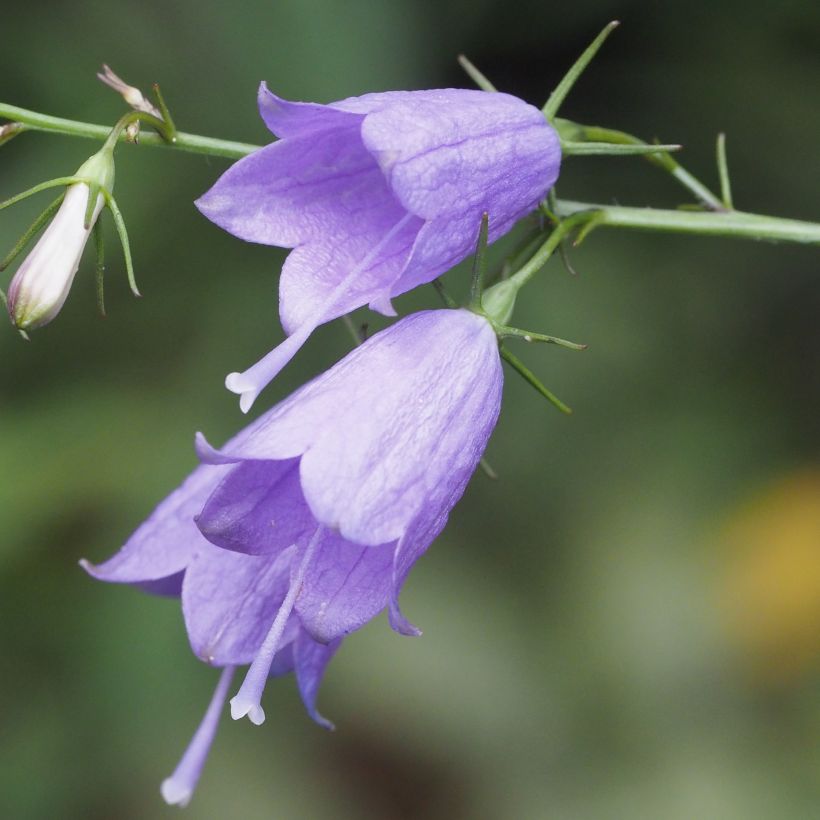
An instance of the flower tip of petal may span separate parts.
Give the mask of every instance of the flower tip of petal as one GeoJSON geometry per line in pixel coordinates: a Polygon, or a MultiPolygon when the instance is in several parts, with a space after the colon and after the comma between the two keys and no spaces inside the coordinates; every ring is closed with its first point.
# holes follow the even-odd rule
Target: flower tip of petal
{"type": "Polygon", "coordinates": [[[410,622],[399,613],[391,610],[389,617],[390,626],[395,631],[402,635],[410,637],[420,637],[424,634],[420,629],[410,622]]]}
{"type": "Polygon", "coordinates": [[[313,720],[322,728],[333,733],[336,729],[335,724],[329,720],[325,718],[317,712],[310,715],[313,720]]]}
{"type": "Polygon", "coordinates": [[[389,293],[385,293],[378,296],[369,303],[369,308],[373,311],[392,318],[398,315],[392,304],[391,298],[389,293]]]}
{"type": "Polygon", "coordinates": [[[167,804],[172,805],[178,805],[183,808],[188,805],[193,793],[191,789],[176,781],[173,777],[169,777],[162,782],[160,789],[162,797],[167,804]]]}
{"type": "Polygon", "coordinates": [[[238,695],[230,700],[231,716],[233,720],[238,720],[243,717],[247,716],[252,723],[258,726],[263,724],[265,720],[265,714],[263,709],[260,704],[246,700],[238,695]]]}

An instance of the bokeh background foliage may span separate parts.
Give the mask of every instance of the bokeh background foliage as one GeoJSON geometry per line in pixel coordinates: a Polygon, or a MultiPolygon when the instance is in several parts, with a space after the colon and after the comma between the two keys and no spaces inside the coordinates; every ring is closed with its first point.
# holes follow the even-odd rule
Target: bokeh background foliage
{"type": "MultiPolygon", "coordinates": [[[[328,736],[305,718],[291,680],[269,686],[264,729],[225,722],[188,817],[197,818],[740,818],[816,817],[820,785],[820,504],[820,344],[818,259],[816,249],[600,231],[575,253],[576,279],[551,262],[520,305],[519,324],[590,343],[587,353],[527,348],[521,355],[577,412],[564,419],[510,374],[503,413],[488,454],[501,480],[477,476],[436,547],[416,568],[404,596],[406,612],[426,630],[422,640],[399,639],[381,618],[348,641],[329,669],[320,702],[339,730],[328,736]]],[[[131,232],[143,300],[129,298],[120,256],[110,244],[106,320],[95,317],[92,259],[86,259],[60,319],[24,344],[9,327],[0,331],[0,606],[3,650],[0,683],[0,815],[12,818],[146,818],[171,816],[156,792],[198,722],[216,676],[189,653],[177,603],[91,582],[75,562],[107,557],[195,463],[191,442],[196,428],[221,441],[242,423],[235,399],[220,386],[225,372],[245,366],[282,336],[274,313],[280,250],[241,244],[203,220],[190,204],[226,166],[221,161],[125,147],[118,152],[117,195],[131,232]]],[[[738,2],[516,2],[443,0],[123,3],[19,3],[0,23],[0,100],[61,115],[113,124],[122,105],[93,79],[103,60],[136,85],[160,81],[181,129],[260,143],[267,138],[253,102],[259,79],[290,98],[326,101],[371,90],[468,85],[454,61],[464,51],[500,86],[540,105],[569,63],[608,19],[624,22],[565,106],[564,115],[685,144],[684,162],[713,183],[713,134],[727,131],[736,204],[746,209],[817,220],[820,12],[811,0],[788,0],[765,7],[738,2]]],[[[568,160],[559,185],[564,196],[639,204],[676,205],[681,193],[641,159],[568,160]]],[[[0,149],[0,198],[73,169],[94,149],[91,142],[28,134],[0,149]]],[[[323,328],[260,402],[263,409],[342,354],[350,342],[341,325],[323,328]]],[[[38,207],[31,202],[0,215],[0,246],[10,246],[38,207]]],[[[437,303],[427,288],[399,302],[404,310],[437,303]]],[[[454,292],[467,286],[463,269],[448,277],[454,292]]]]}

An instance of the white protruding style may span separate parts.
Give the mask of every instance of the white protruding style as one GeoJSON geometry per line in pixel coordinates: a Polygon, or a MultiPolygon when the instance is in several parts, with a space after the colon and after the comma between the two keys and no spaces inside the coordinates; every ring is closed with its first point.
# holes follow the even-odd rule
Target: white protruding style
{"type": "Polygon", "coordinates": [[[292,576],[288,591],[279,609],[272,625],[257,653],[236,696],[230,700],[232,718],[236,720],[247,716],[254,725],[261,725],[265,719],[265,714],[260,702],[267,678],[288,620],[292,612],[311,561],[321,541],[326,528],[320,525],[315,531],[303,554],[296,573],[292,576]]]}

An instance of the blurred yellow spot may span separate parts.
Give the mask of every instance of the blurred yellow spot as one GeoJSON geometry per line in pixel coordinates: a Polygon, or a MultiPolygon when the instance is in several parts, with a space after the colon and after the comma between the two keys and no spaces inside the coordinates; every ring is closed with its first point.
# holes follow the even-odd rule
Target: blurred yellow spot
{"type": "Polygon", "coordinates": [[[722,535],[727,561],[727,570],[721,596],[729,632],[761,683],[791,684],[817,664],[820,659],[820,469],[793,474],[771,486],[735,512],[722,535]]]}

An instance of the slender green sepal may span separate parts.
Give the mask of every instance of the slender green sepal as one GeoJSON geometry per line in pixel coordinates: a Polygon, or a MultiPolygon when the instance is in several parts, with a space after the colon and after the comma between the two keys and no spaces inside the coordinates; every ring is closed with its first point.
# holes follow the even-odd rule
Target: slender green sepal
{"type": "Polygon", "coordinates": [[[6,269],[23,250],[26,246],[50,219],[59,207],[65,195],[63,192],[39,215],[18,241],[14,247],[0,264],[0,272],[6,269]]]}
{"type": "Polygon", "coordinates": [[[7,297],[5,293],[1,288],[0,290],[0,303],[4,309],[7,309],[8,303],[7,297]]]}
{"type": "Polygon", "coordinates": [[[619,21],[615,20],[609,23],[582,54],[559,83],[548,99],[542,110],[546,118],[551,121],[576,82],[598,51],[612,31],[619,25],[619,21]]]}
{"type": "Polygon", "coordinates": [[[106,314],[104,302],[104,274],[105,270],[104,255],[104,239],[101,224],[98,220],[94,225],[93,234],[95,242],[96,258],[95,275],[97,304],[99,313],[101,317],[105,318],[106,314]]]}
{"type": "Polygon", "coordinates": [[[0,203],[0,210],[15,204],[41,191],[56,187],[64,187],[81,182],[85,182],[85,180],[72,176],[70,177],[62,177],[53,179],[39,184],[0,203]]]}
{"type": "Polygon", "coordinates": [[[480,309],[486,265],[486,250],[488,242],[488,225],[489,217],[487,211],[482,215],[476,250],[474,258],[471,281],[470,300],[470,307],[474,309],[480,309]]]}
{"type": "Polygon", "coordinates": [[[158,83],[154,83],[153,88],[162,116],[162,120],[167,124],[168,132],[167,140],[171,143],[176,142],[177,134],[177,130],[163,96],[158,83]]]}
{"type": "Polygon", "coordinates": [[[574,267],[571,262],[565,242],[562,242],[559,246],[558,250],[560,259],[565,269],[571,276],[576,277],[578,276],[578,272],[574,267]]]}
{"type": "MultiPolygon", "coordinates": [[[[541,202],[539,206],[539,210],[550,219],[555,226],[561,222],[557,215],[557,193],[554,186],[548,193],[546,202],[541,202]]],[[[571,263],[565,240],[558,247],[559,257],[566,271],[573,277],[577,277],[579,275],[571,263]]]]}
{"type": "Polygon", "coordinates": [[[459,63],[462,68],[479,88],[487,92],[497,92],[496,88],[488,79],[465,55],[462,54],[457,57],[459,63]]]}
{"type": "Polygon", "coordinates": [[[113,196],[107,192],[103,191],[107,205],[111,213],[122,247],[125,260],[127,275],[130,288],[133,294],[139,298],[141,295],[135,281],[133,265],[130,249],[130,245],[124,220],[113,196]]]}
{"type": "Polygon", "coordinates": [[[498,474],[493,468],[487,460],[487,459],[482,457],[479,463],[479,465],[485,475],[492,480],[498,480],[498,474]]]}
{"type": "Polygon", "coordinates": [[[451,309],[457,308],[459,307],[458,303],[454,300],[446,290],[442,282],[439,278],[435,278],[431,283],[445,306],[451,309]]]}
{"type": "Polygon", "coordinates": [[[604,223],[604,216],[596,212],[592,212],[585,224],[582,227],[578,233],[573,243],[573,247],[579,247],[591,232],[598,226],[604,223]]]}
{"type": "Polygon", "coordinates": [[[502,339],[511,338],[519,338],[529,343],[536,342],[554,344],[566,348],[574,350],[586,350],[589,345],[574,343],[558,337],[527,331],[503,325],[493,325],[497,335],[502,339]]]}
{"type": "Polygon", "coordinates": [[[678,144],[657,145],[653,144],[629,144],[619,145],[606,142],[561,141],[562,155],[567,156],[636,156],[675,152],[681,150],[682,146],[678,144]]]}
{"type": "Polygon", "coordinates": [[[93,184],[89,186],[89,191],[84,218],[84,227],[86,231],[89,230],[94,222],[94,217],[97,200],[101,193],[101,188],[97,185],[93,184]]]}
{"type": "Polygon", "coordinates": [[[718,171],[720,183],[721,195],[721,199],[726,209],[733,210],[733,205],[726,152],[726,142],[724,133],[720,133],[717,138],[716,150],[718,171]]]}
{"type": "MultiPolygon", "coordinates": [[[[626,145],[648,145],[645,141],[628,133],[598,126],[586,126],[564,119],[556,118],[554,124],[562,141],[599,142],[626,145]]],[[[667,152],[645,154],[644,158],[649,162],[667,172],[707,207],[713,210],[724,210],[721,199],[687,171],[667,152]]]]}
{"type": "Polygon", "coordinates": [[[568,415],[573,413],[572,409],[565,404],[556,396],[543,385],[540,381],[521,361],[502,346],[500,349],[500,356],[521,375],[540,395],[546,399],[561,412],[568,415]]]}

